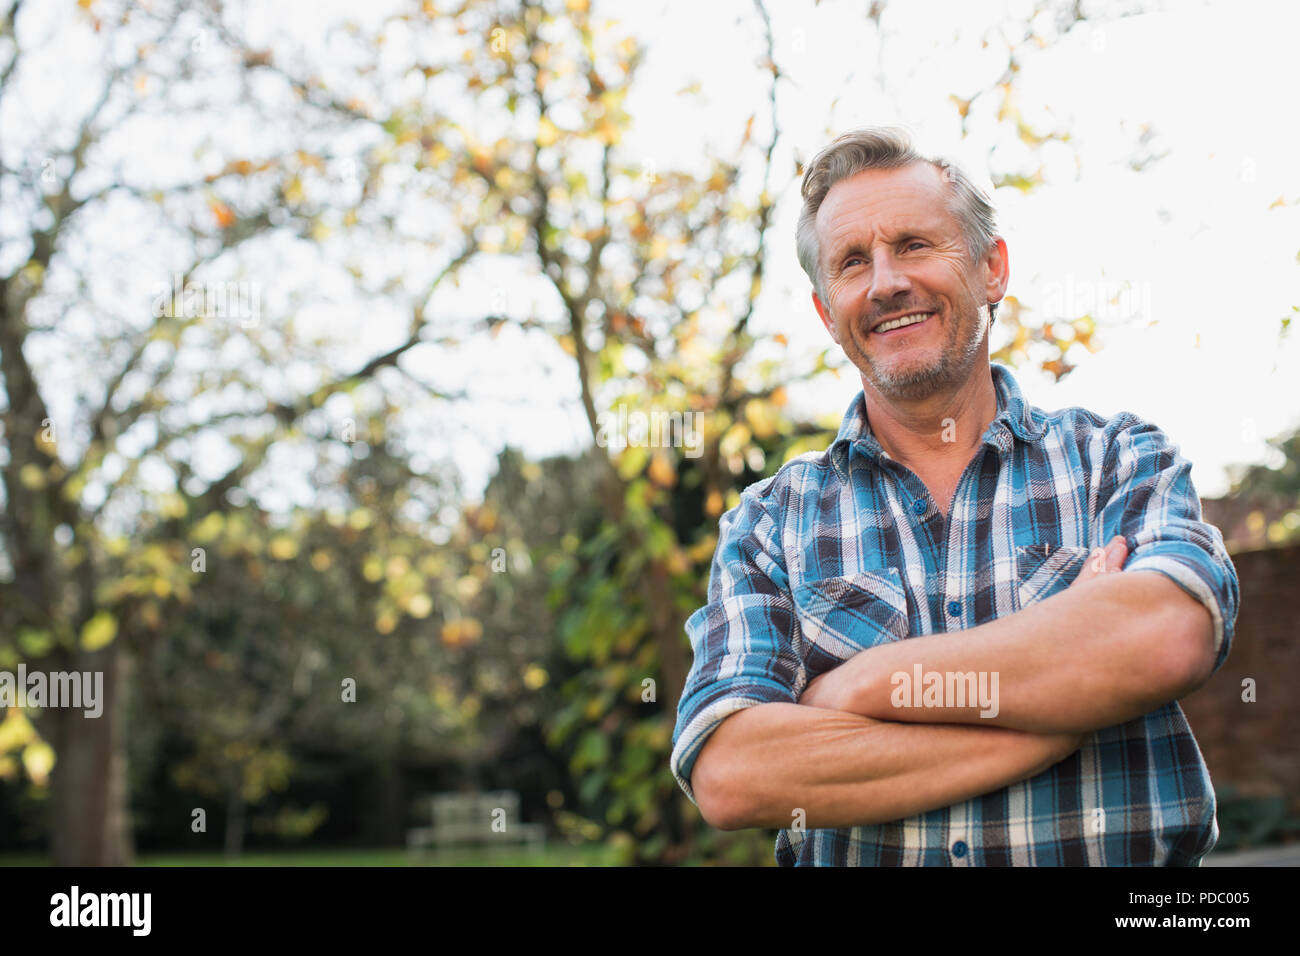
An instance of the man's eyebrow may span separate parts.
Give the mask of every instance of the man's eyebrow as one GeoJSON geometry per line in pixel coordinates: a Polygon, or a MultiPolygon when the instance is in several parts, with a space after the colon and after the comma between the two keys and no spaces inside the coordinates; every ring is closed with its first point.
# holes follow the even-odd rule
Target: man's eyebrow
{"type": "MultiPolygon", "coordinates": [[[[891,244],[898,244],[918,239],[933,241],[936,230],[933,224],[927,223],[917,223],[905,227],[899,230],[896,238],[882,237],[887,239],[891,244]]],[[[850,254],[869,256],[868,244],[859,239],[854,239],[845,243],[843,247],[833,246],[830,251],[831,264],[841,261],[850,254]]]]}
{"type": "Polygon", "coordinates": [[[854,240],[841,247],[833,247],[831,251],[831,257],[830,261],[832,265],[841,262],[848,256],[852,254],[868,256],[867,246],[860,240],[854,240]]]}

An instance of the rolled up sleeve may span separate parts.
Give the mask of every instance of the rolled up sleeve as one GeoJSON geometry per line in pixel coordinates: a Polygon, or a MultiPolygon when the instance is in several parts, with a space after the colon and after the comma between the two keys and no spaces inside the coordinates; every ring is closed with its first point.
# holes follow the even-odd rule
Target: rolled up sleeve
{"type": "Polygon", "coordinates": [[[1130,553],[1123,571],[1155,571],[1163,574],[1204,605],[1213,620],[1215,656],[1213,674],[1227,658],[1233,638],[1239,602],[1239,582],[1219,529],[1202,520],[1200,501],[1190,478],[1191,465],[1160,429],[1129,414],[1108,448],[1103,485],[1101,523],[1103,529],[1102,544],[1118,533],[1126,537],[1130,553]]]}
{"type": "Polygon", "coordinates": [[[695,760],[711,734],[727,717],[748,707],[771,702],[796,703],[806,684],[806,671],[796,649],[799,643],[798,621],[780,548],[778,528],[753,485],[742,494],[740,502],[719,520],[719,539],[712,564],[707,604],[691,615],[685,625],[695,656],[679,701],[670,764],[676,780],[691,801],[696,802],[690,779],[695,760]]]}

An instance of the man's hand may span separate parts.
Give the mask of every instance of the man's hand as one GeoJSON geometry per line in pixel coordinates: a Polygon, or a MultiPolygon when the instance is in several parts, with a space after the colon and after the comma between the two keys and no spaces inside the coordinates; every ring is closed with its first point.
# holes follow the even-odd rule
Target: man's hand
{"type": "Polygon", "coordinates": [[[838,669],[836,666],[820,675],[809,682],[798,701],[800,705],[814,706],[832,709],[839,709],[836,702],[835,685],[831,679],[838,669]]]}
{"type": "Polygon", "coordinates": [[[1096,548],[1089,554],[1084,567],[1070,587],[1074,587],[1105,574],[1117,572],[1121,570],[1128,556],[1128,551],[1125,538],[1117,534],[1105,548],[1096,548]]]}

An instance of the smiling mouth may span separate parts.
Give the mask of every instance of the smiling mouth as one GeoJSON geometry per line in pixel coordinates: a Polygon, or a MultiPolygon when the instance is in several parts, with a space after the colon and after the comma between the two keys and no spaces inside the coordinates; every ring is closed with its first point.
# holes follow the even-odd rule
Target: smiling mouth
{"type": "Polygon", "coordinates": [[[926,312],[911,314],[882,323],[873,329],[871,333],[886,335],[923,324],[934,313],[926,312]]]}

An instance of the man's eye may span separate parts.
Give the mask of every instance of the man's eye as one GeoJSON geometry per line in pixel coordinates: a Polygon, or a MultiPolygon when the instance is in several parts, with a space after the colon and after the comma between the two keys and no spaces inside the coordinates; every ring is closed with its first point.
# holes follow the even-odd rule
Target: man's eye
{"type": "Polygon", "coordinates": [[[856,263],[864,263],[865,259],[860,256],[851,256],[844,262],[845,268],[856,263]]]}
{"type": "Polygon", "coordinates": [[[918,240],[912,240],[905,245],[905,249],[909,251],[915,248],[919,248],[924,246],[924,243],[918,240]]]}

